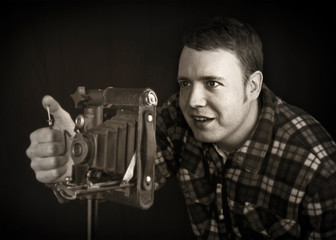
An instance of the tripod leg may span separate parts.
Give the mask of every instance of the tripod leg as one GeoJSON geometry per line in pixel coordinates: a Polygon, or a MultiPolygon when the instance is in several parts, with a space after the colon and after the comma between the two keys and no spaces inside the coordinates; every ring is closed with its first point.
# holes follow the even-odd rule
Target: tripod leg
{"type": "Polygon", "coordinates": [[[97,229],[98,223],[98,200],[94,199],[88,199],[87,202],[87,240],[96,240],[97,229]]]}

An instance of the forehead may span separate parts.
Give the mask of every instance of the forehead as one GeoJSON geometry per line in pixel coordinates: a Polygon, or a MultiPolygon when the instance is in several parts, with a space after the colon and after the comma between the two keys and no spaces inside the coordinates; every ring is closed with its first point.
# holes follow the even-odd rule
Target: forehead
{"type": "Polygon", "coordinates": [[[187,77],[188,76],[195,75],[199,76],[200,75],[228,75],[237,74],[241,75],[241,66],[239,61],[235,54],[228,50],[221,49],[211,50],[203,50],[199,51],[186,47],[184,47],[181,54],[179,64],[178,75],[187,77]]]}

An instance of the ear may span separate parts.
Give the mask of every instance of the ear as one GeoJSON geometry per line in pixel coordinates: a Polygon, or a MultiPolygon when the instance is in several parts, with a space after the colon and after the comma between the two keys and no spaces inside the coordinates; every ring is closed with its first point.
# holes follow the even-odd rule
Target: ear
{"type": "Polygon", "coordinates": [[[261,71],[255,71],[254,73],[250,75],[248,82],[246,87],[247,93],[250,97],[250,99],[254,99],[253,100],[258,98],[262,87],[263,77],[263,75],[261,71]]]}

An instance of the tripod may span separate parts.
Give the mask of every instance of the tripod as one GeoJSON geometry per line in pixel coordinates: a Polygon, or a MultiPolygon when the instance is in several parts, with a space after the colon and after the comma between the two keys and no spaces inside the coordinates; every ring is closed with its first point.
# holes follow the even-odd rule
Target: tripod
{"type": "Polygon", "coordinates": [[[87,202],[87,240],[97,240],[96,235],[97,235],[98,219],[98,203],[99,203],[97,199],[88,199],[87,202]]]}

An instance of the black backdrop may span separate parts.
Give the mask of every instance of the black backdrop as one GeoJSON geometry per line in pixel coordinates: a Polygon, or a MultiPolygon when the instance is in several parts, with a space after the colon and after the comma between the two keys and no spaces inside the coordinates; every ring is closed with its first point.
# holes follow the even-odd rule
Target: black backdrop
{"type": "MultiPolygon", "coordinates": [[[[113,3],[92,1],[1,1],[0,23],[1,48],[0,69],[2,109],[1,120],[3,126],[1,168],[1,221],[0,238],[4,235],[11,236],[4,239],[20,239],[21,235],[28,239],[86,239],[86,202],[74,202],[64,205],[58,204],[51,191],[36,180],[25,151],[29,144],[29,135],[33,130],[46,125],[47,114],[40,105],[44,94],[51,94],[75,117],[77,113],[69,96],[80,84],[88,88],[123,87],[150,87],[155,90],[161,102],[177,89],[176,76],[182,33],[197,22],[200,17],[222,14],[247,21],[259,32],[264,44],[265,61],[264,80],[272,90],[286,101],[299,106],[316,117],[335,138],[336,132],[334,111],[335,107],[335,5],[328,1],[256,1],[249,3],[238,1],[113,1],[113,3]]],[[[155,194],[155,204],[150,210],[144,211],[109,202],[100,203],[99,232],[100,239],[193,239],[182,196],[174,179],[155,194]]]]}

